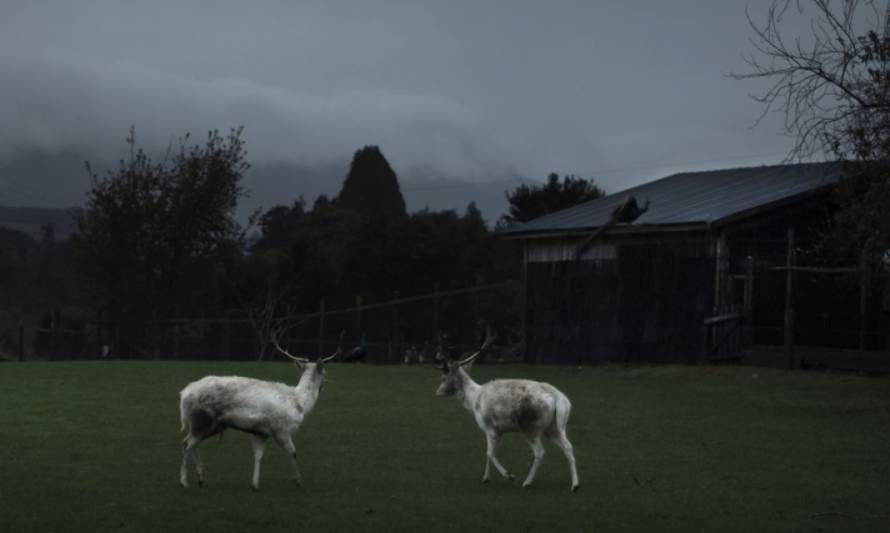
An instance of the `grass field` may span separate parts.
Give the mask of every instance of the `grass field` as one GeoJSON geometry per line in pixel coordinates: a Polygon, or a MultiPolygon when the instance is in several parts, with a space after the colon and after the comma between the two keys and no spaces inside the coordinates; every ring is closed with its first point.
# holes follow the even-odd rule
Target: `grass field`
{"type": "MultiPolygon", "coordinates": [[[[890,379],[719,367],[564,368],[487,366],[473,371],[479,381],[507,375],[545,380],[563,389],[574,403],[568,434],[575,446],[582,490],[570,495],[568,468],[562,454],[550,444],[535,486],[524,490],[495,476],[487,486],[480,483],[484,462],[484,437],[457,401],[434,397],[439,375],[429,368],[331,365],[321,400],[295,438],[303,476],[303,488],[293,487],[285,453],[270,444],[264,461],[261,491],[249,488],[252,460],[248,436],[233,431],[202,444],[208,479],[203,489],[178,487],[180,444],[177,392],[184,384],[207,373],[244,375],[296,383],[295,369],[286,363],[148,362],[77,362],[0,364],[0,531],[550,531],[877,531],[890,526],[890,379]]],[[[521,480],[531,462],[531,451],[520,435],[505,436],[498,455],[521,480]]]]}

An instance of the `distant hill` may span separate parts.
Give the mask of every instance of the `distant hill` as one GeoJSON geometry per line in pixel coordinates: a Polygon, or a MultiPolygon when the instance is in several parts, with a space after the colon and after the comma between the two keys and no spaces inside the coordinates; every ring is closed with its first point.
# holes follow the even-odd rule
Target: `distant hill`
{"type": "Polygon", "coordinates": [[[6,207],[0,206],[0,227],[4,227],[24,233],[34,238],[40,238],[44,227],[51,224],[53,228],[56,240],[66,240],[76,229],[76,224],[69,209],[49,208],[15,207],[6,207]]]}

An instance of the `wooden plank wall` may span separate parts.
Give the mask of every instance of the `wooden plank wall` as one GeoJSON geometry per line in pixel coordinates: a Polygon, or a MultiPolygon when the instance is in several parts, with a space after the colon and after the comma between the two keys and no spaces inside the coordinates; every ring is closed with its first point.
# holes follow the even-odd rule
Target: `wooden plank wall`
{"type": "MultiPolygon", "coordinates": [[[[694,362],[701,351],[703,320],[711,310],[714,267],[710,241],[704,234],[684,235],[655,238],[624,236],[601,243],[582,261],[563,260],[547,261],[550,257],[561,258],[570,257],[570,253],[561,253],[549,242],[545,254],[530,243],[526,282],[527,358],[530,362],[554,364],[585,364],[607,362],[694,362]]],[[[572,250],[572,243],[567,241],[563,245],[572,250]]]]}

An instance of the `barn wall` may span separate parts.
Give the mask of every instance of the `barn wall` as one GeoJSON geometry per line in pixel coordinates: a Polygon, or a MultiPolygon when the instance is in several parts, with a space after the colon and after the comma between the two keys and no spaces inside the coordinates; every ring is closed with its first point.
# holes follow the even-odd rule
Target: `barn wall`
{"type": "Polygon", "coordinates": [[[703,338],[702,322],[712,307],[712,291],[715,266],[710,238],[704,233],[653,236],[625,236],[603,239],[579,261],[569,259],[578,241],[562,240],[528,241],[526,251],[526,333],[527,359],[531,362],[566,364],[582,364],[606,362],[690,362],[698,359],[703,338]]]}

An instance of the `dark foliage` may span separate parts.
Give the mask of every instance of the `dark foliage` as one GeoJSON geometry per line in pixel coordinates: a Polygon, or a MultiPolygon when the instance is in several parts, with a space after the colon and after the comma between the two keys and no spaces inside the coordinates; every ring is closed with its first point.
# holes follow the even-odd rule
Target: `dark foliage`
{"type": "Polygon", "coordinates": [[[55,240],[52,227],[46,226],[41,239],[35,239],[23,233],[5,228],[0,228],[0,322],[14,323],[23,320],[32,319],[50,309],[75,308],[78,303],[76,295],[76,281],[72,267],[72,250],[69,242],[55,240]]]}
{"type": "Polygon", "coordinates": [[[504,227],[523,222],[590,200],[604,196],[605,192],[595,184],[593,179],[587,179],[571,175],[564,176],[561,182],[557,174],[551,173],[544,185],[522,185],[506,194],[509,205],[509,212],[498,221],[498,227],[504,227]]]}
{"type": "Polygon", "coordinates": [[[355,152],[350,168],[337,199],[338,205],[343,208],[359,212],[363,214],[377,214],[390,219],[397,220],[406,217],[405,203],[400,190],[396,174],[377,146],[366,146],[355,152]]]}
{"type": "Polygon", "coordinates": [[[239,181],[246,168],[241,129],[232,130],[226,138],[211,130],[203,145],[188,145],[188,135],[181,139],[178,151],[157,164],[141,149],[137,149],[132,129],[128,138],[130,157],[118,169],[101,178],[91,171],[93,185],[83,209],[77,216],[78,231],[73,240],[87,297],[95,309],[117,318],[167,317],[202,313],[219,305],[219,285],[224,282],[226,258],[238,253],[240,229],[234,218],[235,207],[243,192],[239,181]]]}

